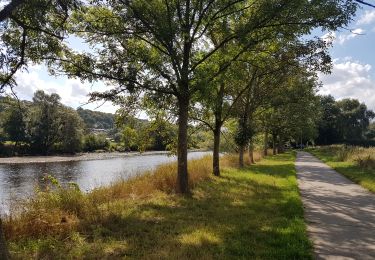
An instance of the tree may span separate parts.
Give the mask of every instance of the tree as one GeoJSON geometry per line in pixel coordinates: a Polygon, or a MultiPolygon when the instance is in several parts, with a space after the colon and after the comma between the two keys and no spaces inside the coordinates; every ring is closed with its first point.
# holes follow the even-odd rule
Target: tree
{"type": "Polygon", "coordinates": [[[34,106],[31,113],[30,132],[31,144],[34,150],[40,153],[48,154],[55,143],[59,140],[60,134],[61,120],[59,112],[62,107],[60,103],[60,98],[58,94],[53,94],[49,95],[40,90],[35,93],[33,98],[34,106]]]}
{"type": "Polygon", "coordinates": [[[372,111],[367,109],[367,107],[364,103],[360,103],[357,99],[344,99],[337,102],[337,106],[340,110],[339,123],[339,132],[341,135],[343,140],[349,140],[362,139],[364,138],[364,134],[369,125],[371,120],[375,117],[375,113],[372,111]]]}
{"type": "Polygon", "coordinates": [[[271,102],[271,113],[268,118],[268,124],[270,133],[272,137],[272,141],[273,153],[275,154],[281,150],[285,142],[292,139],[302,142],[301,138],[305,141],[315,140],[317,123],[320,118],[319,109],[319,99],[316,95],[316,92],[319,85],[317,81],[317,77],[309,71],[310,72],[299,71],[301,72],[295,71],[294,74],[290,75],[285,83],[286,87],[278,90],[271,102]]]}
{"type": "Polygon", "coordinates": [[[360,140],[366,138],[366,133],[372,119],[375,118],[375,114],[372,110],[368,110],[366,105],[355,99],[345,99],[337,101],[331,96],[321,96],[320,109],[322,112],[322,117],[319,123],[319,134],[316,140],[318,144],[329,144],[353,140],[360,140]]]}
{"type": "Polygon", "coordinates": [[[366,138],[370,140],[373,139],[375,139],[375,122],[374,122],[370,124],[366,133],[366,138]]]}
{"type": "Polygon", "coordinates": [[[218,75],[234,60],[238,59],[242,53],[266,39],[278,38],[282,35],[303,35],[315,27],[333,30],[348,23],[356,8],[354,1],[296,1],[249,1],[245,0],[235,1],[196,0],[178,1],[148,1],[144,0],[130,1],[114,1],[96,0],[91,2],[80,12],[76,13],[70,29],[89,43],[102,46],[87,53],[75,53],[69,50],[59,57],[51,57],[49,61],[59,63],[61,70],[68,73],[68,75],[90,80],[108,80],[117,85],[115,89],[97,97],[106,98],[124,92],[138,92],[138,96],[145,92],[155,92],[174,96],[178,113],[178,180],[179,192],[188,193],[187,154],[187,139],[188,113],[192,97],[203,84],[195,77],[196,71],[213,57],[216,52],[227,47],[235,38],[244,43],[231,58],[225,60],[218,66],[219,70],[212,75],[207,75],[207,80],[218,75]],[[214,46],[207,35],[224,23],[228,23],[229,32],[214,46]]]}
{"type": "Polygon", "coordinates": [[[4,131],[7,136],[9,140],[15,142],[15,147],[16,149],[19,143],[27,140],[26,131],[25,113],[26,113],[25,109],[22,106],[22,104],[18,103],[18,105],[13,102],[10,104],[9,109],[5,111],[2,113],[4,118],[2,123],[4,131]]]}
{"type": "Polygon", "coordinates": [[[82,150],[83,140],[83,121],[75,110],[65,107],[61,107],[61,109],[59,112],[59,121],[61,125],[59,128],[59,134],[58,141],[61,145],[62,151],[66,153],[74,153],[78,152],[82,150]]]}
{"type": "Polygon", "coordinates": [[[318,136],[316,140],[316,144],[322,144],[326,145],[335,143],[339,142],[342,138],[339,133],[338,119],[340,116],[340,110],[337,105],[335,99],[330,95],[326,96],[320,96],[320,104],[321,118],[318,125],[318,136]]]}
{"type": "Polygon", "coordinates": [[[63,39],[67,36],[65,30],[67,18],[72,10],[78,8],[80,4],[80,0],[34,0],[30,1],[22,0],[12,0],[3,6],[0,12],[0,47],[1,51],[0,58],[0,93],[4,92],[7,85],[13,88],[16,84],[14,77],[17,71],[27,67],[30,63],[40,63],[47,57],[57,57],[61,51],[63,39]]]}
{"type": "Polygon", "coordinates": [[[84,139],[84,147],[85,151],[89,151],[90,152],[101,149],[108,149],[110,144],[105,135],[103,134],[97,134],[99,135],[92,134],[88,134],[90,135],[86,135],[84,139]]]}
{"type": "Polygon", "coordinates": [[[124,145],[125,150],[130,151],[133,147],[137,146],[137,143],[138,135],[136,130],[128,126],[125,126],[122,132],[122,138],[121,138],[124,145]]]}

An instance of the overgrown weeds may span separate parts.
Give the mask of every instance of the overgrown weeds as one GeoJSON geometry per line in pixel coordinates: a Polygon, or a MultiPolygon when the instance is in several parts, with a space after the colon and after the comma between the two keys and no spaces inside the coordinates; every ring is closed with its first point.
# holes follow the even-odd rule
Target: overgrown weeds
{"type": "Polygon", "coordinates": [[[353,181],[361,185],[371,191],[375,193],[375,147],[371,148],[366,148],[350,146],[340,145],[334,145],[328,146],[318,147],[314,149],[309,149],[309,151],[340,173],[344,175],[353,181]]]}
{"type": "Polygon", "coordinates": [[[375,147],[369,148],[360,147],[356,146],[338,145],[333,145],[331,146],[326,146],[319,148],[324,152],[329,154],[333,154],[336,161],[343,162],[353,162],[363,169],[371,169],[375,170],[375,147]]]}

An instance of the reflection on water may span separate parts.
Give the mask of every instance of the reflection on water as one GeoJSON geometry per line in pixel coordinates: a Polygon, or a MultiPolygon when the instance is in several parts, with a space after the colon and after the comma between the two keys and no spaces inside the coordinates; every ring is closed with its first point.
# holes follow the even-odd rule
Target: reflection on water
{"type": "MultiPolygon", "coordinates": [[[[106,185],[120,179],[126,179],[147,170],[149,170],[161,164],[177,160],[175,156],[159,155],[146,155],[144,156],[138,156],[100,160],[50,163],[14,164],[6,165],[0,165],[0,195],[1,207],[5,208],[11,198],[20,198],[32,195],[34,191],[35,187],[42,185],[42,180],[45,175],[49,174],[53,176],[63,184],[71,182],[77,183],[82,191],[88,191],[96,187],[106,185]]],[[[189,159],[198,158],[208,153],[206,152],[194,152],[189,154],[189,159]]]]}

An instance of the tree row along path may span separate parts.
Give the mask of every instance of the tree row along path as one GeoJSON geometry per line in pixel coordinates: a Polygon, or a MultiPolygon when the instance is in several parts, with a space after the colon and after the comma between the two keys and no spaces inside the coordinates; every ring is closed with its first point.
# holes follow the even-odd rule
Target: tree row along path
{"type": "Polygon", "coordinates": [[[309,234],[314,246],[315,259],[375,259],[375,194],[373,194],[339,174],[328,166],[310,154],[305,152],[298,152],[297,156],[296,167],[299,187],[305,211],[305,218],[307,222],[308,230],[309,234]]]}

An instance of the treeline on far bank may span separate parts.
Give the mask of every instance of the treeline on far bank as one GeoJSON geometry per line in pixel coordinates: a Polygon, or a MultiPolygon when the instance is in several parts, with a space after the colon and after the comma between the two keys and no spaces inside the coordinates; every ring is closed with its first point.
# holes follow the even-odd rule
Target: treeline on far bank
{"type": "Polygon", "coordinates": [[[317,125],[317,133],[315,139],[315,143],[320,145],[341,144],[370,147],[368,146],[375,146],[375,122],[371,122],[375,117],[374,111],[368,109],[364,103],[360,103],[357,99],[345,99],[337,101],[331,96],[320,96],[320,118],[317,125]]]}
{"type": "Polygon", "coordinates": [[[175,132],[169,124],[152,124],[146,120],[142,120],[134,118],[117,118],[114,114],[98,112],[80,108],[76,110],[63,105],[58,94],[47,94],[42,91],[36,91],[32,101],[19,101],[9,97],[0,97],[0,156],[31,155],[72,154],[79,152],[108,151],[125,151],[166,150],[174,138],[175,132]]]}

